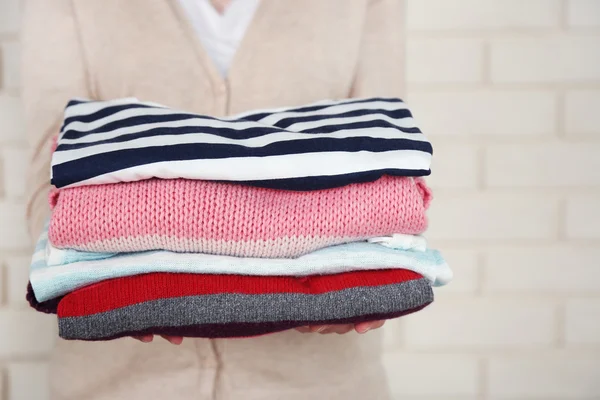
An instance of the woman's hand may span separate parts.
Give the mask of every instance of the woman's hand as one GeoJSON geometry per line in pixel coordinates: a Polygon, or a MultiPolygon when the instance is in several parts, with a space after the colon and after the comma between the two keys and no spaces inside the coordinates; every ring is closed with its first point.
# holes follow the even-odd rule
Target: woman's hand
{"type": "MultiPolygon", "coordinates": [[[[180,345],[183,341],[183,337],[179,336],[160,335],[161,337],[169,342],[174,345],[180,345]]],[[[133,336],[133,338],[140,341],[144,343],[149,343],[153,341],[154,337],[154,335],[150,334],[146,335],[138,336],[133,336]]]]}
{"type": "MultiPolygon", "coordinates": [[[[333,333],[344,334],[354,330],[359,334],[363,334],[371,330],[380,328],[384,325],[385,321],[381,320],[379,321],[365,322],[353,325],[354,324],[324,325],[307,326],[296,328],[297,331],[304,333],[315,333],[328,334],[333,333]]],[[[183,341],[183,337],[177,336],[159,335],[164,339],[174,345],[180,345],[183,341]]],[[[149,343],[153,341],[154,335],[133,336],[133,338],[144,343],[149,343]]]]}
{"type": "Polygon", "coordinates": [[[328,334],[333,333],[344,334],[354,330],[359,334],[363,334],[371,330],[377,329],[383,326],[385,322],[383,319],[379,321],[366,322],[355,324],[327,325],[323,325],[307,326],[296,328],[297,331],[304,333],[315,333],[328,334]]]}

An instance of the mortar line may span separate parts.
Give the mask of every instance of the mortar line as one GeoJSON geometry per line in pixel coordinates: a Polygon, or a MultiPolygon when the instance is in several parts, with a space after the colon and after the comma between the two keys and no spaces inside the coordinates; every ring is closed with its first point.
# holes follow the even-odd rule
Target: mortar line
{"type": "Polygon", "coordinates": [[[562,31],[568,30],[568,19],[569,15],[568,8],[568,1],[566,0],[561,0],[560,7],[560,14],[559,25],[562,31]]]}
{"type": "Polygon", "coordinates": [[[3,261],[0,265],[0,307],[4,307],[8,305],[8,296],[7,292],[8,282],[8,269],[3,261]]]}
{"type": "Polygon", "coordinates": [[[556,327],[555,325],[556,333],[555,331],[556,337],[556,347],[559,349],[566,349],[566,308],[565,299],[557,305],[555,313],[556,313],[556,327]]]}
{"type": "Polygon", "coordinates": [[[477,175],[476,174],[477,182],[477,188],[481,192],[487,189],[486,181],[487,173],[486,161],[486,157],[488,150],[487,146],[483,145],[478,146],[476,151],[477,175]]]}
{"type": "Polygon", "coordinates": [[[566,89],[558,89],[556,97],[557,97],[556,106],[556,131],[557,135],[560,139],[564,139],[567,135],[566,120],[566,89]]]}
{"type": "Polygon", "coordinates": [[[486,267],[486,261],[487,257],[479,250],[476,256],[477,270],[476,268],[477,274],[477,287],[475,293],[476,297],[483,297],[485,289],[486,267]]]}
{"type": "Polygon", "coordinates": [[[486,39],[483,43],[483,51],[482,58],[483,56],[482,67],[482,76],[481,78],[484,85],[488,86],[492,85],[491,62],[491,45],[490,41],[486,39]]]}
{"type": "Polygon", "coordinates": [[[558,207],[557,224],[558,224],[557,229],[557,239],[561,242],[568,242],[567,227],[567,199],[563,198],[559,199],[558,207]]]}
{"type": "Polygon", "coordinates": [[[9,394],[10,394],[9,382],[6,369],[3,367],[5,367],[3,363],[0,363],[0,397],[4,399],[8,399],[10,398],[9,394]]]}
{"type": "Polygon", "coordinates": [[[477,398],[480,400],[484,400],[487,398],[487,394],[489,390],[489,382],[488,378],[489,372],[489,360],[487,357],[479,358],[478,365],[478,371],[479,375],[478,384],[478,394],[477,398]]]}

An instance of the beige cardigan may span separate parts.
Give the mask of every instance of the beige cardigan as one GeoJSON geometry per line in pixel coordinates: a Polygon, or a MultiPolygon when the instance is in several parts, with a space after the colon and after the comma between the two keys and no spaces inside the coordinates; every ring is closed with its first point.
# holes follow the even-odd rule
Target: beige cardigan
{"type": "Polygon", "coordinates": [[[22,84],[29,142],[34,151],[28,181],[28,217],[31,235],[37,235],[49,211],[46,198],[49,187],[50,138],[58,132],[63,107],[70,97],[105,99],[132,96],[195,112],[216,115],[233,114],[254,108],[295,105],[332,98],[403,95],[404,54],[403,0],[262,0],[243,41],[236,54],[227,79],[223,79],[197,39],[175,0],[27,0],[22,34],[23,54],[22,84]]]}

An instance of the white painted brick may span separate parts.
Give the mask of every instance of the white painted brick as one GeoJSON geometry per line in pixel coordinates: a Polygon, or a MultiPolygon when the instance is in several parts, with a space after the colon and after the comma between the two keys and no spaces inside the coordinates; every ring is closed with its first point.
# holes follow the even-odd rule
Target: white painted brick
{"type": "Polygon", "coordinates": [[[18,88],[20,85],[20,45],[16,42],[9,42],[7,43],[3,43],[1,47],[1,58],[2,63],[1,67],[2,73],[1,86],[4,88],[18,88]]]}
{"type": "MultiPolygon", "coordinates": [[[[567,344],[600,344],[600,299],[585,299],[568,299],[566,309],[566,338],[567,344]]],[[[586,276],[584,278],[592,280],[595,278],[586,276]]]]}
{"type": "Polygon", "coordinates": [[[565,127],[567,134],[595,134],[600,135],[600,108],[600,90],[584,90],[580,91],[569,91],[566,96],[565,127]]]}
{"type": "Polygon", "coordinates": [[[430,225],[427,235],[429,239],[469,240],[534,239],[553,238],[558,234],[558,201],[541,194],[537,196],[520,194],[506,195],[496,195],[489,193],[480,193],[471,195],[438,193],[429,210],[429,217],[430,225]]]}
{"type": "Polygon", "coordinates": [[[8,257],[5,262],[7,279],[6,283],[7,297],[8,302],[12,309],[21,308],[27,308],[28,304],[25,298],[26,289],[29,279],[29,267],[31,258],[28,254],[27,256],[15,257],[8,257]]]}
{"type": "Polygon", "coordinates": [[[425,310],[408,318],[404,318],[405,342],[409,347],[442,349],[461,348],[537,348],[551,346],[555,337],[556,314],[554,306],[547,301],[530,301],[523,299],[482,299],[456,300],[447,298],[442,302],[435,302],[425,310]]]}
{"type": "Polygon", "coordinates": [[[506,82],[525,83],[552,82],[562,83],[600,81],[600,35],[596,36],[558,36],[550,38],[520,38],[491,40],[491,73],[492,81],[500,83],[506,82]]]}
{"type": "Polygon", "coordinates": [[[556,110],[557,99],[553,92],[536,91],[478,91],[476,92],[454,92],[412,93],[408,95],[409,104],[414,111],[415,117],[426,135],[508,135],[512,136],[521,135],[541,135],[556,132],[556,110]]]}
{"type": "Polygon", "coordinates": [[[531,247],[511,249],[499,249],[486,252],[484,274],[484,291],[490,293],[520,293],[529,295],[542,294],[560,295],[572,293],[581,294],[591,294],[598,293],[598,282],[600,282],[600,270],[599,266],[600,250],[592,247],[574,248],[556,245],[551,247],[531,247]]]}
{"type": "Polygon", "coordinates": [[[9,382],[10,393],[9,400],[46,400],[50,399],[48,385],[48,379],[49,371],[47,363],[35,362],[22,362],[18,363],[10,363],[8,368],[9,374],[9,382]]]}
{"type": "Polygon", "coordinates": [[[30,249],[30,241],[27,230],[25,214],[25,205],[20,203],[0,202],[0,249],[30,249]]]}
{"type": "Polygon", "coordinates": [[[17,33],[19,27],[20,17],[19,0],[2,0],[0,3],[0,34],[4,34],[17,33]]]}
{"type": "Polygon", "coordinates": [[[19,98],[17,97],[0,94],[0,143],[7,142],[25,142],[24,127],[24,121],[21,104],[19,98]]]}
{"type": "MultiPolygon", "coordinates": [[[[7,273],[5,266],[0,263],[0,306],[3,306],[5,302],[5,296],[6,298],[5,291],[7,290],[7,286],[8,284],[6,279],[7,273]]],[[[1,367],[0,369],[0,382],[1,380],[1,367]]],[[[2,399],[0,395],[0,400],[2,399]]]]}
{"type": "Polygon", "coordinates": [[[454,273],[454,278],[452,282],[446,286],[435,288],[435,296],[439,295],[454,294],[458,293],[463,294],[473,294],[478,290],[479,284],[479,267],[478,256],[476,252],[469,250],[450,250],[442,247],[442,255],[454,273]]]}
{"type": "Polygon", "coordinates": [[[560,2],[556,0],[454,0],[450,1],[444,0],[408,0],[408,27],[412,30],[461,30],[519,28],[540,28],[557,26],[560,19],[560,2]]]}
{"type": "Polygon", "coordinates": [[[400,318],[386,321],[384,330],[382,328],[383,343],[383,347],[385,351],[389,350],[393,351],[397,349],[402,347],[402,319],[400,318]]]}
{"type": "Polygon", "coordinates": [[[0,357],[39,355],[47,354],[51,349],[57,334],[56,329],[56,317],[29,310],[17,311],[4,309],[0,311],[0,341],[0,357]]]}
{"type": "Polygon", "coordinates": [[[493,399],[516,399],[531,398],[542,399],[546,398],[557,399],[596,399],[600,397],[600,354],[582,357],[570,356],[545,356],[513,358],[499,358],[490,360],[488,381],[489,391],[493,399]]]}
{"type": "Polygon", "coordinates": [[[407,82],[412,83],[473,83],[480,82],[483,76],[484,48],[482,39],[454,39],[436,38],[434,39],[413,39],[407,41],[407,82]]]}
{"type": "Polygon", "coordinates": [[[2,171],[3,175],[3,181],[4,195],[10,199],[20,199],[25,195],[26,185],[26,172],[30,163],[30,159],[28,150],[24,148],[10,147],[6,147],[1,150],[3,165],[2,171]]]}
{"type": "Polygon", "coordinates": [[[597,239],[600,238],[600,196],[576,196],[568,199],[567,204],[566,231],[569,238],[597,239]]]}
{"type": "Polygon", "coordinates": [[[404,399],[408,396],[429,396],[444,399],[451,396],[473,396],[477,394],[478,386],[478,362],[477,357],[446,355],[408,354],[401,352],[389,352],[384,354],[383,360],[391,390],[393,396],[404,399]]]}
{"type": "Polygon", "coordinates": [[[491,187],[536,187],[589,186],[600,185],[600,144],[585,143],[579,144],[556,143],[542,144],[494,145],[487,148],[485,160],[485,183],[491,187]]]}
{"type": "Polygon", "coordinates": [[[473,188],[477,187],[479,178],[477,173],[480,169],[478,165],[478,148],[475,146],[461,145],[463,146],[445,145],[436,145],[434,142],[434,156],[432,162],[432,175],[427,178],[427,183],[435,191],[436,188],[473,188]]]}
{"type": "Polygon", "coordinates": [[[600,1],[596,0],[568,0],[567,18],[569,26],[578,27],[600,27],[600,1]]]}

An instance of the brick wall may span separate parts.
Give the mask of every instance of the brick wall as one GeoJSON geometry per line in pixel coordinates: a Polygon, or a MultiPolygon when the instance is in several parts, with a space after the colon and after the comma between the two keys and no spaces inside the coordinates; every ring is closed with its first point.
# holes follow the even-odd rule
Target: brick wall
{"type": "Polygon", "coordinates": [[[44,382],[46,371],[45,361],[52,346],[55,329],[53,318],[29,311],[24,299],[24,286],[27,282],[30,247],[24,221],[24,204],[25,170],[27,166],[28,151],[24,137],[23,121],[20,114],[19,87],[19,47],[18,38],[19,16],[19,2],[12,0],[0,0],[0,400],[44,400],[46,395],[44,382]]]}
{"type": "MultiPolygon", "coordinates": [[[[430,243],[443,249],[457,276],[454,284],[436,291],[438,302],[424,312],[389,324],[385,332],[385,360],[396,399],[448,400],[600,399],[600,248],[600,8],[600,0],[409,0],[408,98],[421,125],[435,145],[434,174],[429,180],[437,195],[431,210],[430,243]]],[[[19,115],[18,21],[19,5],[15,0],[0,1],[0,400],[45,399],[44,386],[36,384],[46,376],[45,362],[54,336],[54,319],[28,311],[22,297],[27,278],[28,248],[23,219],[24,172],[27,162],[22,120],[19,115]]]]}

